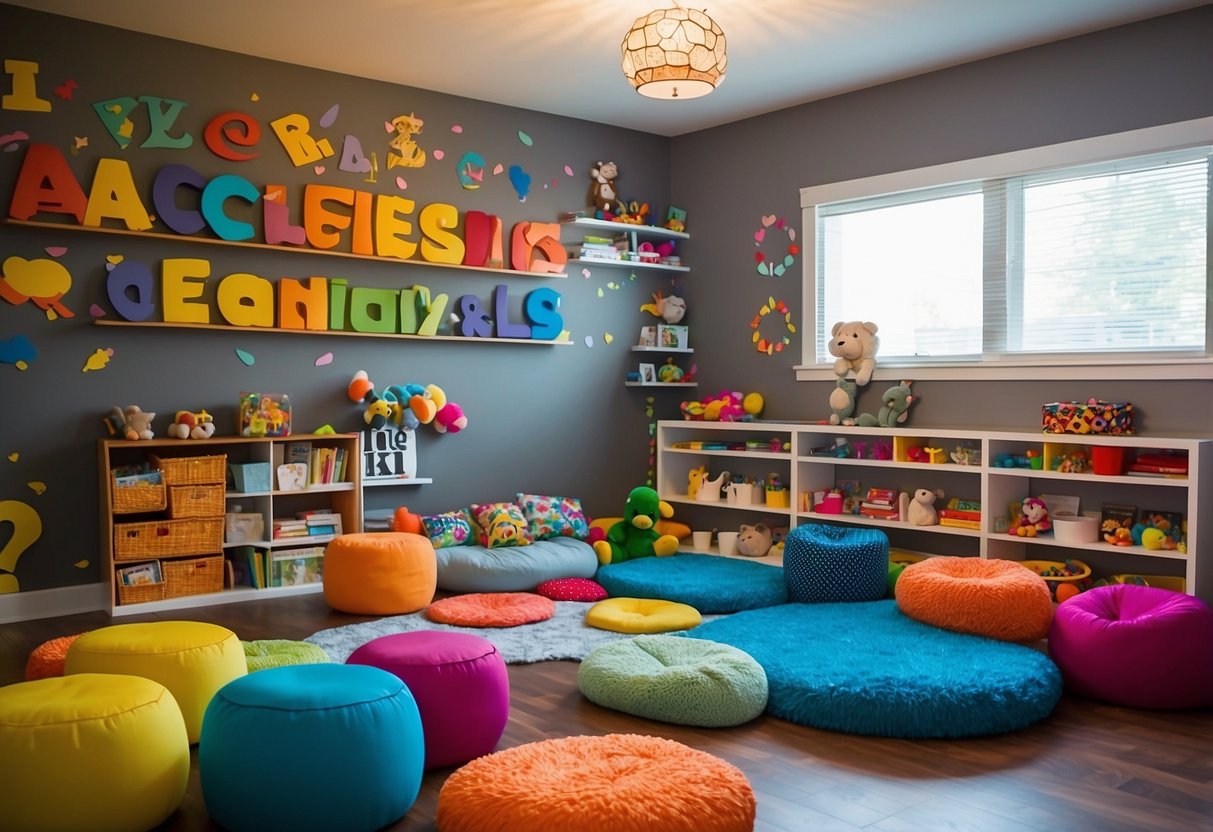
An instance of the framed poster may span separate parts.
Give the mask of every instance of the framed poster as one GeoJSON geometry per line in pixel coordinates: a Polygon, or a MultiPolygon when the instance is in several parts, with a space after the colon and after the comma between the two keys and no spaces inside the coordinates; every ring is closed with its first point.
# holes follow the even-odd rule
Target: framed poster
{"type": "Polygon", "coordinates": [[[663,324],[658,326],[657,334],[658,346],[665,349],[672,349],[685,350],[688,346],[689,334],[688,327],[684,325],[675,325],[663,324]]]}
{"type": "Polygon", "coordinates": [[[655,366],[651,363],[641,363],[639,367],[641,382],[647,384],[657,382],[655,371],[655,366]]]}

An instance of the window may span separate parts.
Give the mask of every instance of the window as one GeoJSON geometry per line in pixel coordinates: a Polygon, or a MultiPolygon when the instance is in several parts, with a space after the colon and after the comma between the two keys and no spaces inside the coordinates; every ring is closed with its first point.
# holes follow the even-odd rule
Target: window
{"type": "Polygon", "coordinates": [[[1209,248],[1213,118],[1193,122],[802,190],[806,241],[805,296],[809,327],[800,379],[822,379],[834,361],[825,347],[835,320],[867,320],[879,324],[881,367],[911,369],[918,378],[1026,378],[1099,377],[1099,366],[1114,377],[1131,377],[1124,367],[1140,364],[1143,378],[1213,377],[1209,248]],[[951,371],[937,376],[929,371],[946,366],[951,371]]]}

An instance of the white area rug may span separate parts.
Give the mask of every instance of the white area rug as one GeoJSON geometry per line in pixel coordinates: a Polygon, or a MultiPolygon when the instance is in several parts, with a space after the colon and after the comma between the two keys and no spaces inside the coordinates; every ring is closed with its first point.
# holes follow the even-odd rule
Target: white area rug
{"type": "MultiPolygon", "coordinates": [[[[493,642],[507,663],[531,663],[552,660],[581,660],[594,648],[605,643],[630,636],[587,626],[584,622],[585,613],[594,604],[575,602],[556,602],[556,612],[550,620],[509,628],[467,628],[432,622],[422,612],[392,617],[320,631],[304,640],[324,649],[335,662],[344,662],[355,649],[369,641],[382,636],[419,630],[441,630],[474,634],[493,642]]],[[[721,616],[703,616],[705,622],[721,616]]]]}

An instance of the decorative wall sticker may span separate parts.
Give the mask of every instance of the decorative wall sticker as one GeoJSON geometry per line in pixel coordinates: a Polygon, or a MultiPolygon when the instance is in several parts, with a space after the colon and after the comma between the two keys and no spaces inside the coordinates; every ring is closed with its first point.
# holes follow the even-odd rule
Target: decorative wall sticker
{"type": "Polygon", "coordinates": [[[463,128],[460,124],[455,124],[450,127],[450,130],[452,133],[459,134],[463,132],[463,128]]]}
{"type": "Polygon", "coordinates": [[[124,261],[124,255],[107,255],[106,259],[107,261],[107,271],[112,271],[114,267],[118,265],[124,261]]]}
{"type": "Polygon", "coordinates": [[[39,71],[38,62],[4,59],[4,72],[11,76],[11,93],[0,98],[0,109],[36,112],[50,112],[52,108],[50,101],[39,97],[37,93],[36,77],[39,71]]]}
{"type": "Polygon", "coordinates": [[[614,338],[613,334],[609,332],[605,332],[603,335],[603,340],[607,345],[613,343],[614,338]]]}
{"type": "Polygon", "coordinates": [[[520,202],[525,202],[530,189],[532,178],[521,166],[514,165],[509,168],[508,174],[509,179],[517,195],[520,202]]]}
{"type": "Polygon", "coordinates": [[[90,144],[87,136],[78,136],[74,138],[73,143],[70,149],[71,155],[78,155],[79,151],[90,144]]]}
{"type": "Polygon", "coordinates": [[[250,101],[255,102],[260,101],[260,97],[258,93],[254,92],[250,94],[250,101]]]}
{"type": "Polygon", "coordinates": [[[42,532],[42,521],[38,512],[26,503],[14,500],[0,501],[0,524],[11,523],[13,530],[11,536],[0,552],[0,593],[12,593],[21,591],[15,572],[19,558],[38,540],[42,532]]]}
{"type": "Polygon", "coordinates": [[[462,156],[456,166],[456,170],[460,186],[467,190],[476,190],[483,184],[485,161],[479,153],[469,152],[462,156]]]}
{"type": "Polygon", "coordinates": [[[519,140],[525,147],[533,147],[533,140],[531,136],[520,129],[517,134],[519,140]]]}
{"type": "Polygon", "coordinates": [[[11,364],[23,372],[37,356],[37,351],[33,344],[26,336],[18,334],[4,341],[0,341],[0,363],[11,364]]]}
{"type": "Polygon", "coordinates": [[[769,297],[766,304],[762,306],[751,322],[750,326],[753,330],[752,341],[755,345],[758,352],[769,356],[776,352],[780,352],[791,343],[788,334],[794,334],[797,330],[792,321],[791,313],[784,300],[776,301],[773,297],[769,297]],[[783,316],[787,334],[780,335],[769,339],[764,336],[759,328],[763,323],[763,319],[772,313],[783,316]]]}
{"type": "Polygon", "coordinates": [[[591,273],[590,269],[583,267],[581,271],[583,278],[587,279],[591,277],[591,273]]]}
{"type": "Polygon", "coordinates": [[[497,163],[493,170],[493,176],[500,175],[504,171],[504,167],[501,163],[497,163]]]}
{"type": "Polygon", "coordinates": [[[204,143],[213,154],[228,161],[246,161],[260,156],[259,152],[244,152],[233,147],[249,148],[258,145],[261,135],[261,127],[259,122],[250,115],[236,111],[226,111],[215,116],[207,124],[204,130],[204,143]]]}
{"type": "Polygon", "coordinates": [[[40,496],[46,492],[47,488],[46,483],[39,481],[28,481],[27,485],[36,495],[40,496]]]}
{"type": "Polygon", "coordinates": [[[67,247],[63,246],[47,246],[43,249],[48,256],[56,258],[61,256],[67,252],[67,247]]]}
{"type": "Polygon", "coordinates": [[[11,452],[7,457],[9,461],[14,463],[18,461],[20,456],[19,452],[11,452]]]}
{"type": "Polygon", "coordinates": [[[42,258],[31,260],[13,256],[6,259],[0,269],[0,297],[12,304],[19,305],[32,300],[36,306],[44,310],[48,319],[53,321],[60,316],[67,318],[74,317],[74,313],[60,301],[72,286],[72,276],[63,265],[54,260],[42,258]]]}
{"type": "Polygon", "coordinates": [[[374,184],[377,183],[377,174],[379,169],[376,152],[372,151],[370,154],[370,170],[368,176],[363,181],[374,184]]]}
{"type": "Polygon", "coordinates": [[[594,344],[594,339],[592,335],[586,335],[583,340],[586,347],[589,348],[593,348],[594,344]]]}
{"type": "Polygon", "coordinates": [[[395,180],[395,184],[399,189],[404,190],[408,188],[407,181],[403,177],[398,175],[395,180]]]}
{"type": "Polygon", "coordinates": [[[89,312],[92,318],[97,318],[106,317],[107,311],[96,303],[90,305],[89,312]]]}
{"type": "Polygon", "coordinates": [[[757,273],[764,276],[780,277],[795,263],[795,257],[799,252],[799,246],[795,244],[796,232],[783,218],[777,218],[774,214],[761,216],[761,227],[753,234],[755,245],[760,249],[754,253],[757,273]],[[772,232],[784,232],[787,238],[787,244],[782,254],[768,257],[761,248],[766,238],[779,235],[772,232]]]}
{"type": "Polygon", "coordinates": [[[331,127],[336,120],[340,109],[340,104],[334,104],[324,113],[318,121],[319,126],[326,128],[331,127]]]}
{"type": "Polygon", "coordinates": [[[77,568],[82,569],[86,568],[90,565],[90,561],[86,559],[82,559],[72,564],[77,568]]]}
{"type": "Polygon", "coordinates": [[[411,136],[422,133],[425,121],[411,112],[408,116],[398,116],[390,122],[392,130],[397,134],[388,144],[389,148],[386,159],[388,170],[398,166],[417,168],[424,167],[426,160],[426,151],[418,146],[411,136]]]}
{"type": "Polygon", "coordinates": [[[364,153],[360,141],[356,136],[347,134],[343,139],[341,159],[338,166],[340,170],[351,172],[359,172],[364,173],[372,171],[372,162],[364,153]]]}
{"type": "Polygon", "coordinates": [[[113,348],[97,348],[86,360],[80,372],[98,371],[105,368],[108,364],[114,353],[113,348]]]}
{"type": "Polygon", "coordinates": [[[574,172],[571,166],[567,164],[563,165],[563,170],[566,175],[570,177],[574,176],[574,172]]]}
{"type": "Polygon", "coordinates": [[[255,357],[250,353],[241,349],[237,348],[234,351],[238,359],[246,366],[252,366],[255,361],[255,357]]]}
{"type": "Polygon", "coordinates": [[[0,147],[5,152],[12,152],[20,149],[20,142],[29,140],[29,134],[19,129],[8,133],[0,135],[0,147]]]}
{"type": "Polygon", "coordinates": [[[78,88],[78,83],[73,79],[67,79],[64,83],[55,87],[53,91],[54,95],[64,101],[69,101],[73,99],[74,90],[78,88]]]}
{"type": "Polygon", "coordinates": [[[445,157],[445,152],[441,149],[433,149],[432,156],[435,160],[440,161],[445,157]]]}
{"type": "Polygon", "coordinates": [[[306,116],[298,113],[292,113],[271,121],[270,126],[295,167],[300,167],[318,162],[335,154],[329,139],[315,139],[310,134],[310,123],[306,116]]]}
{"type": "Polygon", "coordinates": [[[325,166],[321,165],[317,165],[313,168],[315,175],[322,175],[326,170],[325,166]]]}
{"type": "Polygon", "coordinates": [[[333,360],[333,353],[330,351],[316,358],[313,364],[318,367],[331,364],[333,360]]]}

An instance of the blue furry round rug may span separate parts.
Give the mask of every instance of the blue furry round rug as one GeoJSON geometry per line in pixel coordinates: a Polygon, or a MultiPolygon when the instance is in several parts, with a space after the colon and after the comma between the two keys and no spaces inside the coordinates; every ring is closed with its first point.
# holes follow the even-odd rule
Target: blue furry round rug
{"type": "Polygon", "coordinates": [[[687,604],[705,614],[727,613],[785,604],[788,598],[782,567],[733,558],[699,554],[683,554],[666,557],[646,557],[600,567],[595,578],[612,596],[667,600],[687,604]]]}
{"type": "Polygon", "coordinates": [[[768,713],[798,724],[857,734],[906,738],[983,736],[1017,730],[1049,716],[1062,694],[1061,672],[1046,655],[1029,647],[946,631],[905,617],[892,600],[827,604],[792,604],[744,612],[700,625],[685,635],[729,644],[751,654],[766,671],[769,686],[768,713]]]}

